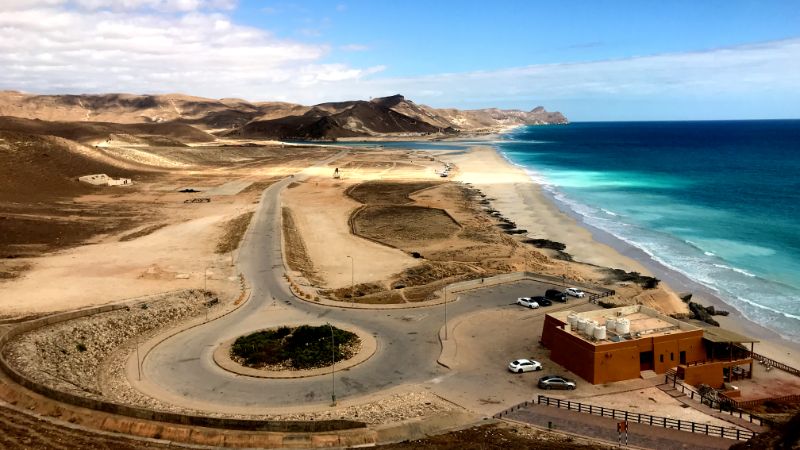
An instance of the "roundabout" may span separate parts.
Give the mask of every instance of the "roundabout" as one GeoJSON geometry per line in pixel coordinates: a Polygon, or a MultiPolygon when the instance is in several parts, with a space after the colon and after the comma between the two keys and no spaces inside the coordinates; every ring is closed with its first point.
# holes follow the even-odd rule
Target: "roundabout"
{"type": "MultiPolygon", "coordinates": [[[[258,378],[286,379],[322,376],[335,376],[336,371],[348,370],[368,360],[375,352],[377,348],[377,343],[374,336],[359,329],[351,327],[345,330],[354,334],[358,342],[355,350],[352,355],[344,359],[337,358],[335,364],[331,364],[329,359],[326,364],[319,367],[303,369],[297,369],[286,367],[280,370],[272,370],[265,368],[251,367],[236,360],[232,353],[232,348],[237,340],[241,337],[225,341],[215,349],[213,356],[214,362],[221,368],[229,372],[240,375],[258,378]]],[[[302,324],[297,324],[288,326],[294,329],[302,324]]],[[[328,326],[328,323],[321,323],[317,326],[328,326]]],[[[334,326],[340,330],[339,326],[334,326]]]]}

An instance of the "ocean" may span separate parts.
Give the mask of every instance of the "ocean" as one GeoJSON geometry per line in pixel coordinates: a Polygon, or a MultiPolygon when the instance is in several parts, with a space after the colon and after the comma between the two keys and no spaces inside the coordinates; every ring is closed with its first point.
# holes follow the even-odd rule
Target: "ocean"
{"type": "Polygon", "coordinates": [[[717,296],[751,320],[777,332],[789,340],[800,342],[800,120],[772,120],[766,121],[629,122],[575,123],[564,125],[521,127],[493,142],[507,159],[524,169],[565,207],[581,217],[584,222],[642,250],[657,262],[711,289],[717,296]]]}

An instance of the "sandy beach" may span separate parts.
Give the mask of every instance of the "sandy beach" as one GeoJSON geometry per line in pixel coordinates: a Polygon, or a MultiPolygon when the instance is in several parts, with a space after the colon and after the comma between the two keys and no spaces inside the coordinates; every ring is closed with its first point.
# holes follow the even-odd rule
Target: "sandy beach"
{"type": "MultiPolygon", "coordinates": [[[[589,226],[580,221],[580,217],[558,204],[522,169],[512,164],[491,146],[478,146],[462,152],[455,152],[441,158],[455,164],[459,169],[454,180],[471,184],[483,191],[492,201],[492,206],[514,222],[532,238],[548,239],[566,244],[566,250],[577,261],[599,266],[625,269],[655,276],[672,292],[692,292],[694,301],[730,311],[731,315],[727,317],[715,317],[724,328],[750,336],[760,341],[755,346],[756,352],[795,367],[800,365],[800,344],[786,340],[773,331],[746,318],[707,288],[657,263],[642,251],[601,230],[589,226]]],[[[681,302],[674,294],[660,309],[666,312],[679,306],[671,303],[681,302]]]]}

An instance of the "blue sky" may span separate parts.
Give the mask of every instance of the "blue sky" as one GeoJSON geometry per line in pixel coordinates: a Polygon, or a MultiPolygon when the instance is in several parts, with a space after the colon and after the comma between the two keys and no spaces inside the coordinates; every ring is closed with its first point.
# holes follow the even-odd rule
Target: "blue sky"
{"type": "Polygon", "coordinates": [[[526,109],[539,105],[561,111],[574,120],[732,119],[800,117],[800,1],[516,1],[512,2],[442,1],[347,1],[119,0],[5,0],[0,7],[0,65],[10,69],[0,76],[0,88],[42,92],[97,92],[120,91],[142,93],[182,92],[193,95],[311,103],[403,93],[413,100],[439,107],[479,108],[491,106],[526,109]],[[27,31],[38,44],[21,49],[27,31]]]}

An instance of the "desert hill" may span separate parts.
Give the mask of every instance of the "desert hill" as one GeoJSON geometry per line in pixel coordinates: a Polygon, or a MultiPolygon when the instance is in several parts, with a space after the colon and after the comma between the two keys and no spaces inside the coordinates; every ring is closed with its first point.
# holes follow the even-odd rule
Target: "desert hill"
{"type": "Polygon", "coordinates": [[[0,131],[0,202],[32,202],[72,197],[93,192],[96,188],[90,185],[78,182],[77,177],[95,173],[104,173],[113,177],[130,177],[136,172],[90,148],[82,148],[67,140],[49,136],[42,136],[18,132],[0,131]]]}
{"type": "Polygon", "coordinates": [[[72,122],[36,120],[14,117],[0,117],[0,130],[40,135],[50,135],[64,138],[85,144],[96,145],[109,140],[121,141],[130,144],[181,146],[187,143],[208,142],[213,141],[215,137],[189,125],[178,123],[138,123],[130,124],[120,123],[73,121],[72,122]]]}
{"type": "Polygon", "coordinates": [[[430,123],[404,114],[376,100],[332,103],[325,103],[314,106],[302,115],[284,117],[268,120],[258,120],[250,122],[241,128],[230,133],[230,135],[250,137],[262,137],[276,139],[329,139],[397,133],[428,134],[440,132],[456,132],[451,127],[444,129],[430,123]]]}
{"type": "Polygon", "coordinates": [[[266,116],[270,118],[296,113],[304,108],[298,105],[280,102],[270,102],[252,103],[239,99],[209,99],[178,94],[156,95],[109,94],[97,95],[34,95],[11,91],[1,91],[0,96],[0,116],[9,116],[32,119],[73,122],[83,121],[125,123],[180,123],[192,125],[202,129],[228,129],[243,125],[253,119],[266,116]]]}
{"type": "MultiPolygon", "coordinates": [[[[147,137],[158,136],[182,142],[201,142],[210,137],[192,131],[191,127],[224,136],[281,139],[333,139],[343,137],[395,135],[427,135],[437,133],[490,132],[506,126],[530,124],[568,123],[562,113],[545,111],[541,106],[530,111],[491,109],[467,110],[439,109],[417,104],[400,95],[377,98],[367,101],[330,102],[309,106],[280,102],[250,102],[240,99],[209,99],[178,94],[156,95],[109,94],[97,95],[33,95],[4,90],[0,94],[0,116],[53,121],[58,131],[48,132],[84,142],[112,134],[137,136],[149,144],[147,137]],[[66,123],[93,124],[75,131],[66,131],[66,123]]],[[[38,133],[29,123],[22,131],[38,133]]]]}
{"type": "Polygon", "coordinates": [[[538,107],[529,112],[514,110],[486,109],[475,110],[437,109],[422,105],[418,105],[399,94],[365,101],[332,102],[315,105],[302,114],[263,120],[255,120],[227,134],[232,136],[255,137],[278,139],[333,139],[342,137],[377,136],[389,134],[426,135],[435,133],[454,134],[459,132],[496,131],[499,127],[529,124],[558,124],[569,123],[560,112],[548,112],[542,107],[538,107]]]}

